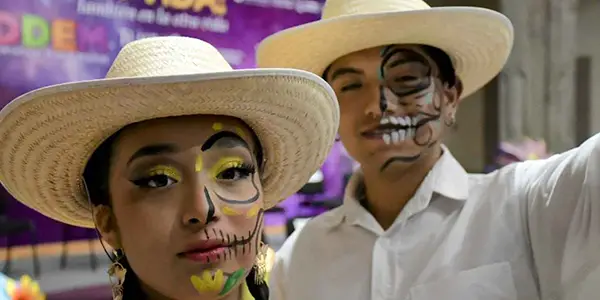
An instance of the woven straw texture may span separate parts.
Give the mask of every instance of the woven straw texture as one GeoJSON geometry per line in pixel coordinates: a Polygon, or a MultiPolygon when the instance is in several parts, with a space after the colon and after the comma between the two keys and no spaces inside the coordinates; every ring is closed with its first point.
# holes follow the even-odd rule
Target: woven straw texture
{"type": "Polygon", "coordinates": [[[265,161],[262,176],[265,205],[269,208],[299,190],[323,163],[334,141],[339,121],[339,112],[333,91],[321,78],[304,71],[280,69],[246,70],[233,71],[216,49],[207,43],[194,39],[178,37],[164,37],[141,40],[129,44],[120,52],[108,74],[109,79],[58,85],[37,90],[19,97],[7,105],[0,113],[0,180],[4,186],[17,200],[49,217],[68,224],[84,227],[94,227],[81,176],[86,163],[93,152],[105,139],[126,125],[150,119],[174,116],[205,114],[233,116],[242,119],[255,131],[264,149],[265,161]]]}
{"type": "Polygon", "coordinates": [[[444,50],[452,59],[458,75],[463,83],[463,97],[470,95],[488,82],[501,71],[508,58],[513,42],[513,28],[511,22],[504,15],[488,9],[471,7],[447,7],[431,8],[422,0],[328,0],[323,9],[322,20],[291,28],[272,35],[261,42],[257,50],[257,63],[259,67],[284,67],[305,70],[321,76],[326,68],[339,57],[358,51],[374,47],[395,44],[421,44],[433,46],[444,50]]]}

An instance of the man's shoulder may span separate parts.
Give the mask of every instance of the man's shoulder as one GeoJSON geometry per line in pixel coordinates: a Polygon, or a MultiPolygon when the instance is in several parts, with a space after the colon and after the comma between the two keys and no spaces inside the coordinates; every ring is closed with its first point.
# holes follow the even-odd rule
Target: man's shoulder
{"type": "Polygon", "coordinates": [[[322,214],[311,219],[303,226],[299,229],[295,230],[286,240],[281,248],[277,252],[277,257],[284,260],[292,256],[303,255],[303,254],[314,255],[314,253],[311,253],[311,248],[318,247],[319,245],[327,240],[327,235],[331,233],[331,229],[337,225],[342,221],[342,212],[341,207],[338,207],[322,214]]]}

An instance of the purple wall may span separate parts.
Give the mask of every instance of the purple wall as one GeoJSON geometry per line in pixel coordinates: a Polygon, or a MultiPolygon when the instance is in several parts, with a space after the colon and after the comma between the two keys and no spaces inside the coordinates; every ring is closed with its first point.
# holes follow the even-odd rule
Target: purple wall
{"type": "MultiPolygon", "coordinates": [[[[156,35],[181,35],[198,37],[211,43],[219,49],[235,68],[254,67],[254,46],[265,37],[282,29],[318,19],[322,0],[297,0],[289,1],[290,6],[283,8],[253,6],[257,1],[247,0],[225,1],[227,7],[216,5],[198,12],[189,10],[160,9],[161,1],[145,1],[155,3],[147,6],[143,0],[51,0],[23,0],[19,1],[0,1],[0,108],[20,94],[44,86],[71,81],[102,78],[108,69],[112,60],[121,46],[133,38],[156,35]],[[91,15],[91,11],[115,11],[113,6],[120,6],[121,16],[91,15]]],[[[8,215],[12,218],[31,219],[38,228],[40,240],[45,243],[62,240],[64,229],[68,229],[68,239],[89,238],[95,235],[94,231],[64,226],[39,214],[20,204],[2,191],[0,199],[8,203],[8,215]]],[[[325,198],[340,197],[342,190],[342,173],[350,167],[340,154],[341,145],[336,145],[323,168],[326,187],[325,194],[314,198],[325,198]]],[[[298,205],[299,201],[308,200],[306,196],[296,195],[282,203],[287,216],[315,214],[314,210],[301,209],[298,205]]],[[[271,224],[282,223],[286,220],[283,216],[270,216],[266,222],[271,224]]],[[[12,238],[10,243],[20,244],[29,242],[26,236],[12,238]]],[[[0,247],[6,242],[0,237],[0,247]]]]}

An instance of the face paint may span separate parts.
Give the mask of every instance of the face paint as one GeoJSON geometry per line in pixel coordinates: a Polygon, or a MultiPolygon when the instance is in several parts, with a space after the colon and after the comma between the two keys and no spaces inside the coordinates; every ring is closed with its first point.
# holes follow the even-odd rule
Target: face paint
{"type": "Polygon", "coordinates": [[[195,164],[195,171],[197,172],[201,172],[203,169],[203,159],[201,154],[197,156],[195,164]]]}
{"type": "Polygon", "coordinates": [[[219,260],[226,260],[231,259],[240,253],[243,254],[250,253],[254,247],[255,254],[258,254],[258,249],[260,242],[260,235],[259,233],[264,216],[264,208],[259,208],[254,226],[254,228],[245,235],[241,236],[233,233],[224,232],[223,230],[213,228],[212,230],[205,228],[204,233],[206,240],[219,240],[228,245],[230,245],[222,256],[220,255],[212,258],[210,257],[206,257],[206,261],[202,262],[208,264],[213,263],[219,260]]]}
{"type": "Polygon", "coordinates": [[[212,125],[212,129],[215,131],[220,131],[224,128],[223,127],[222,123],[215,123],[212,125]]]}
{"type": "Polygon", "coordinates": [[[235,131],[241,138],[245,138],[245,134],[243,130],[241,128],[237,127],[235,127],[235,131]]]}
{"type": "MultiPolygon", "coordinates": [[[[380,124],[385,128],[385,132],[381,137],[386,144],[395,144],[411,138],[417,146],[425,147],[422,151],[433,146],[438,141],[434,139],[434,123],[438,123],[441,116],[441,100],[436,96],[435,79],[432,75],[433,69],[426,57],[411,49],[393,46],[383,48],[381,55],[382,60],[379,69],[381,78],[380,95],[380,109],[382,109],[382,117],[380,124]],[[399,105],[416,109],[416,113],[405,116],[386,116],[384,113],[389,101],[388,97],[392,97],[399,105]],[[409,74],[399,70],[409,70],[409,74]],[[404,65],[408,67],[398,69],[404,65]]],[[[415,155],[392,157],[382,165],[381,172],[394,161],[411,162],[416,160],[420,157],[421,153],[415,155]]]]}
{"type": "Polygon", "coordinates": [[[239,216],[243,214],[243,213],[235,209],[228,206],[224,206],[221,208],[221,212],[225,215],[230,216],[239,216]]]}
{"type": "Polygon", "coordinates": [[[221,291],[223,287],[224,275],[222,270],[216,270],[214,274],[208,270],[204,270],[201,276],[192,275],[190,280],[195,289],[200,293],[208,293],[221,291]]]}
{"type": "Polygon", "coordinates": [[[246,216],[249,218],[253,217],[257,215],[259,210],[260,210],[260,206],[258,205],[254,205],[250,208],[251,209],[247,211],[246,216]]]}
{"type": "Polygon", "coordinates": [[[236,271],[230,275],[229,275],[227,280],[224,285],[223,288],[219,294],[221,296],[226,294],[230,291],[236,286],[237,286],[239,282],[243,279],[245,274],[245,269],[241,268],[236,271]]]}
{"type": "Polygon", "coordinates": [[[224,157],[220,159],[213,165],[213,166],[210,171],[210,176],[211,174],[212,178],[217,178],[218,175],[222,173],[222,172],[231,168],[238,168],[243,166],[244,162],[243,158],[239,157],[224,157]]]}
{"type": "Polygon", "coordinates": [[[162,175],[167,176],[177,181],[181,181],[182,177],[180,173],[176,168],[166,165],[159,165],[152,168],[148,171],[148,177],[158,176],[162,175]]]}
{"type": "Polygon", "coordinates": [[[225,198],[220,195],[216,193],[215,193],[218,198],[222,201],[229,204],[248,204],[256,202],[260,197],[260,192],[257,186],[255,181],[256,173],[252,175],[252,184],[255,190],[255,195],[250,198],[242,200],[230,199],[225,198]]]}
{"type": "Polygon", "coordinates": [[[204,191],[205,196],[208,206],[208,208],[206,220],[206,224],[210,223],[211,222],[215,219],[215,207],[213,202],[211,198],[207,188],[205,186],[204,191]]]}

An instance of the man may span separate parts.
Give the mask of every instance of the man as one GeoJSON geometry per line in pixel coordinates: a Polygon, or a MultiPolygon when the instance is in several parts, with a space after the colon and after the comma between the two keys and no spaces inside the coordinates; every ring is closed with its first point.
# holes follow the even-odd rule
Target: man
{"type": "Polygon", "coordinates": [[[501,14],[486,9],[467,7],[431,8],[421,0],[330,0],[325,4],[322,20],[280,32],[264,40],[258,48],[258,66],[263,67],[292,67],[323,75],[337,94],[341,115],[339,135],[350,155],[362,165],[347,187],[343,205],[310,221],[302,230],[293,234],[278,253],[270,282],[273,300],[381,300],[386,299],[439,300],[504,300],[565,299],[600,261],[600,136],[595,136],[576,149],[548,159],[515,164],[488,175],[468,175],[441,142],[443,135],[455,121],[455,114],[462,98],[478,89],[500,72],[512,47],[513,33],[510,21],[501,14]]]}

